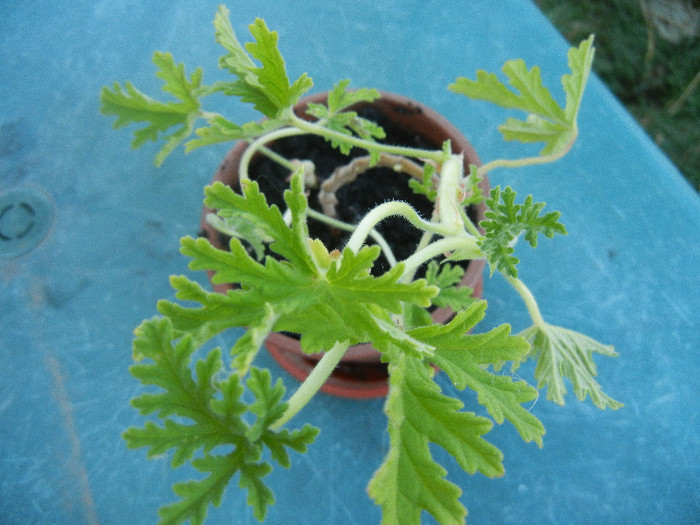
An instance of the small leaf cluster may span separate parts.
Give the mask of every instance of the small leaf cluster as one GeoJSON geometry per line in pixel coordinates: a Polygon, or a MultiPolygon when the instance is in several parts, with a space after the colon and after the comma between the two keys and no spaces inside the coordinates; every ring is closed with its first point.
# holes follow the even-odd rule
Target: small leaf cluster
{"type": "Polygon", "coordinates": [[[499,187],[491,189],[490,198],[486,200],[488,209],[485,213],[485,219],[480,224],[484,231],[484,236],[479,245],[486,255],[491,266],[491,273],[497,270],[511,277],[517,277],[517,266],[519,259],[513,255],[515,242],[521,234],[534,249],[537,245],[538,234],[542,234],[546,237],[550,238],[557,234],[567,234],[564,225],[559,222],[560,212],[554,211],[541,214],[545,204],[534,202],[530,194],[522,204],[515,204],[516,192],[509,186],[503,190],[499,187]]]}

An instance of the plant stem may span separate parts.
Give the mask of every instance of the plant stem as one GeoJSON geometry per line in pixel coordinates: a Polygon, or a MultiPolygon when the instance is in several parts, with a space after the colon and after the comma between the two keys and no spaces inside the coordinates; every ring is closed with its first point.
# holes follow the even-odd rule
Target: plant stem
{"type": "Polygon", "coordinates": [[[356,252],[361,248],[367,237],[377,224],[388,217],[395,216],[400,216],[404,218],[419,229],[436,233],[447,236],[456,234],[453,229],[438,223],[433,223],[423,220],[413,208],[407,203],[400,201],[390,201],[377,206],[368,212],[362,220],[357,226],[346,246],[356,252]]]}
{"type": "Polygon", "coordinates": [[[452,251],[461,250],[468,252],[464,254],[466,259],[477,259],[485,257],[476,243],[476,238],[465,233],[462,235],[449,237],[438,240],[419,250],[402,262],[405,264],[404,273],[400,281],[406,282],[408,276],[412,276],[416,269],[421,265],[433,258],[452,251]]]}
{"type": "Polygon", "coordinates": [[[423,149],[389,145],[359,138],[332,130],[315,123],[306,121],[292,114],[291,119],[292,125],[308,133],[321,136],[326,138],[339,140],[368,151],[377,151],[400,156],[429,159],[439,163],[446,159],[446,153],[442,150],[427,150],[423,149]]]}
{"type": "Polygon", "coordinates": [[[499,159],[491,161],[477,168],[477,175],[482,176],[493,169],[503,167],[510,168],[514,168],[551,163],[556,161],[565,156],[570,150],[576,140],[578,132],[574,126],[571,139],[564,148],[553,154],[522,158],[523,159],[499,159]]]}
{"type": "Polygon", "coordinates": [[[287,409],[280,419],[269,427],[273,430],[278,430],[300,411],[318,391],[337,365],[349,346],[349,342],[345,341],[336,343],[330,350],[326,352],[308,376],[289,400],[287,409]]]}
{"type": "MultiPolygon", "coordinates": [[[[352,232],[356,231],[356,226],[339,220],[331,218],[324,214],[312,208],[307,208],[307,215],[312,218],[329,225],[342,230],[352,232]]],[[[369,232],[369,236],[379,245],[391,267],[396,266],[396,260],[392,250],[385,238],[380,233],[373,229],[369,232]]]]}
{"type": "Polygon", "coordinates": [[[520,279],[505,275],[506,278],[519,294],[523,300],[534,324],[540,328],[546,328],[546,323],[542,316],[536,301],[532,293],[531,292],[520,279]]]}
{"type": "Polygon", "coordinates": [[[263,135],[253,141],[243,154],[239,166],[239,176],[240,182],[242,182],[249,179],[248,168],[252,158],[266,143],[283,138],[306,134],[305,131],[292,127],[285,127],[263,135]]]}

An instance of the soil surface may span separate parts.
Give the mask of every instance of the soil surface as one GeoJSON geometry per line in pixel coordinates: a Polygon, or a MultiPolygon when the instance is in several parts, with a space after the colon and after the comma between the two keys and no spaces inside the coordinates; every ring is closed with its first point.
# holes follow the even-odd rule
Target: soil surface
{"type": "MultiPolygon", "coordinates": [[[[357,224],[369,210],[386,201],[401,200],[410,203],[423,218],[430,219],[434,205],[424,196],[415,194],[408,186],[408,174],[398,173],[391,169],[378,167],[370,169],[359,176],[355,181],[340,188],[337,193],[338,203],[337,207],[338,219],[351,224],[357,224]]],[[[288,159],[310,160],[314,162],[317,176],[321,182],[330,176],[335,168],[348,163],[350,159],[368,154],[363,150],[353,148],[349,155],[344,155],[320,137],[305,135],[278,140],[268,147],[288,159]]],[[[283,211],[286,207],[281,193],[289,187],[289,171],[263,155],[254,157],[249,170],[251,179],[257,181],[269,204],[277,204],[283,211]]],[[[377,228],[392,248],[398,261],[404,259],[413,253],[422,233],[402,218],[392,217],[383,221],[377,228]]],[[[383,127],[387,136],[386,142],[398,145],[438,150],[442,145],[428,142],[419,135],[408,133],[401,128],[396,127],[380,113],[370,107],[357,112],[363,117],[378,123],[383,127]]],[[[329,250],[342,249],[351,233],[333,228],[314,220],[309,220],[309,232],[311,237],[320,239],[329,250]]],[[[308,189],[309,206],[321,212],[321,207],[318,200],[318,189],[308,189]]],[[[380,274],[390,269],[382,254],[375,264],[375,273],[380,274]]]]}

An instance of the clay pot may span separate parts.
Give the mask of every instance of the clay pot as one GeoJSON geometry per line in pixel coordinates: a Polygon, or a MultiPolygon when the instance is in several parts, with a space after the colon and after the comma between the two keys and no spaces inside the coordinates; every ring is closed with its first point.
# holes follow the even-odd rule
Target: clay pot
{"type": "MultiPolygon", "coordinates": [[[[403,96],[382,92],[381,98],[370,104],[360,103],[351,109],[356,110],[368,105],[401,127],[426,139],[438,149],[447,138],[451,140],[453,152],[464,154],[465,172],[469,171],[469,164],[480,165],[480,161],[475,151],[463,135],[441,115],[423,105],[403,96]]],[[[388,393],[387,366],[380,362],[380,354],[369,344],[359,344],[349,348],[340,364],[320,390],[331,395],[353,398],[371,398],[384,396],[388,393]]],[[[265,345],[272,356],[285,370],[300,381],[305,379],[320,358],[322,354],[310,355],[302,352],[298,340],[283,333],[273,333],[266,340],[265,345]]],[[[237,169],[242,155],[248,144],[242,140],[231,149],[217,171],[212,182],[220,181],[239,191],[237,169]]],[[[483,286],[483,272],[485,263],[482,259],[469,263],[461,284],[473,288],[475,297],[481,297],[483,286]]],[[[216,248],[227,249],[226,240],[206,222],[205,216],[215,211],[205,207],[202,214],[202,232],[216,248]]],[[[326,103],[327,92],[303,98],[295,108],[297,115],[308,120],[315,120],[305,113],[308,103],[326,103]]],[[[445,323],[455,315],[450,309],[442,308],[434,311],[431,317],[437,322],[445,323]]],[[[470,211],[478,221],[482,219],[486,206],[482,203],[470,211]]],[[[232,286],[227,284],[217,284],[212,286],[217,292],[224,293],[232,286]]],[[[488,181],[485,177],[481,189],[488,194],[488,181]]],[[[304,159],[304,152],[299,152],[298,158],[304,159]]],[[[391,135],[385,140],[391,143],[391,135]]]]}

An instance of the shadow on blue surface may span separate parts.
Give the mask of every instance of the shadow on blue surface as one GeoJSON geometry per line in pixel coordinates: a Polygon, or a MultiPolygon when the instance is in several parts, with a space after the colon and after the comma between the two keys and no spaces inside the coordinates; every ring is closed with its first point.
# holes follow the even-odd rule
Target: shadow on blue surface
{"type": "MultiPolygon", "coordinates": [[[[166,276],[188,271],[178,252],[178,237],[196,233],[203,190],[227,147],[185,155],[178,151],[159,171],[151,165],[155,146],[131,153],[127,132],[115,132],[97,110],[100,86],[127,79],[154,92],[158,87],[150,60],[153,50],[171,50],[178,61],[214,70],[219,52],[210,34],[216,2],[69,1],[7,2],[0,9],[0,49],[5,75],[0,87],[0,194],[27,187],[38,188],[53,202],[54,214],[47,238],[29,253],[0,259],[0,473],[0,522],[7,524],[155,523],[157,507],[172,500],[171,484],[193,473],[170,469],[168,458],[147,461],[142,451],[127,451],[119,434],[140,419],[127,403],[140,387],[129,375],[131,331],[144,318],[153,315],[158,297],[173,297],[166,276]]],[[[700,199],[595,78],[584,100],[580,141],[570,156],[545,173],[532,168],[504,176],[492,173],[494,184],[506,181],[562,210],[570,237],[545,243],[535,252],[522,252],[525,279],[549,319],[615,345],[620,358],[600,361],[599,377],[608,392],[627,405],[618,412],[601,411],[572,399],[561,409],[541,399],[531,408],[547,427],[544,449],[522,443],[511,426],[496,427],[492,439],[505,452],[506,477],[496,480],[464,474],[452,463],[449,478],[463,488],[470,523],[698,523],[700,500],[696,486],[700,471],[697,370],[699,342],[700,199]]],[[[565,43],[533,5],[518,0],[454,2],[409,6],[398,0],[358,2],[231,2],[235,30],[241,33],[257,14],[279,31],[283,50],[293,74],[309,71],[320,90],[347,76],[357,85],[404,93],[444,113],[466,134],[486,161],[503,151],[495,126],[503,117],[446,92],[446,85],[458,75],[470,75],[478,68],[493,70],[513,56],[542,65],[546,83],[552,84],[565,69],[565,43]]],[[[277,470],[268,477],[279,503],[269,512],[269,523],[377,523],[380,516],[364,489],[388,447],[381,401],[353,402],[320,395],[302,415],[323,431],[307,455],[294,457],[291,471],[277,470]]],[[[514,318],[514,330],[524,329],[526,312],[505,283],[495,279],[486,283],[489,310],[484,330],[514,318]]],[[[234,481],[209,523],[255,522],[234,481]]],[[[264,354],[261,360],[292,389],[295,384],[264,354]]],[[[21,234],[28,217],[14,216],[13,235],[21,234]]],[[[234,107],[234,118],[244,121],[253,115],[234,107]]]]}

